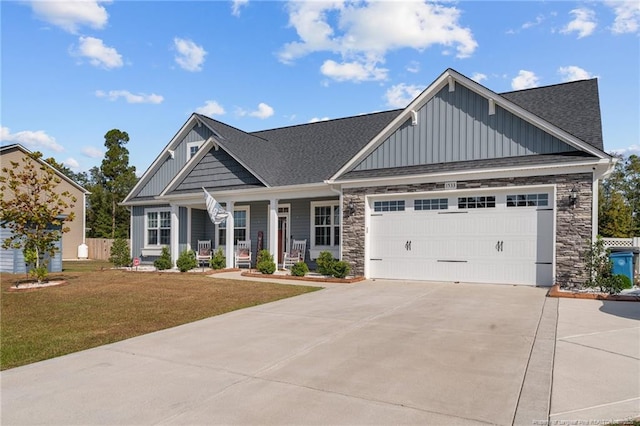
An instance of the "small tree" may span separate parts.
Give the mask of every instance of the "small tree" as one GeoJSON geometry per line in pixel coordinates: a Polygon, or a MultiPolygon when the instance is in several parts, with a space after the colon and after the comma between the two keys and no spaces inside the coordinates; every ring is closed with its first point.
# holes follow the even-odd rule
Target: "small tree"
{"type": "Polygon", "coordinates": [[[186,272],[197,267],[198,265],[196,258],[195,252],[192,250],[184,250],[179,256],[176,262],[176,265],[181,272],[186,272]]]}
{"type": "Polygon", "coordinates": [[[628,285],[625,281],[625,276],[617,274],[613,274],[613,264],[610,258],[610,251],[606,249],[602,237],[598,235],[596,241],[592,243],[590,247],[585,254],[585,261],[588,271],[588,278],[586,284],[587,287],[599,287],[600,291],[612,294],[618,293],[628,285]]]}
{"type": "Polygon", "coordinates": [[[128,266],[131,264],[131,260],[129,246],[127,240],[120,238],[114,240],[113,244],[110,251],[110,256],[109,261],[117,267],[128,266]]]}
{"type": "Polygon", "coordinates": [[[261,273],[266,274],[272,274],[275,272],[276,268],[273,257],[268,250],[261,250],[258,254],[257,262],[256,267],[261,273]]]}
{"type": "Polygon", "coordinates": [[[31,264],[29,273],[40,282],[46,278],[48,258],[53,257],[58,250],[56,243],[70,228],[64,224],[74,219],[74,213],[69,211],[77,200],[70,192],[57,190],[61,180],[53,168],[40,162],[42,154],[37,152],[25,156],[20,163],[11,161],[11,168],[3,167],[0,177],[0,227],[11,229],[12,235],[3,241],[2,248],[6,249],[13,248],[22,250],[26,261],[31,264]]]}
{"type": "Polygon", "coordinates": [[[214,253],[210,261],[210,267],[215,270],[225,269],[226,265],[226,258],[221,248],[218,248],[214,253]]]}
{"type": "Polygon", "coordinates": [[[171,268],[172,267],[172,263],[171,256],[169,252],[169,249],[165,246],[166,247],[162,247],[162,249],[161,256],[154,261],[154,266],[159,270],[166,270],[171,268]]]}

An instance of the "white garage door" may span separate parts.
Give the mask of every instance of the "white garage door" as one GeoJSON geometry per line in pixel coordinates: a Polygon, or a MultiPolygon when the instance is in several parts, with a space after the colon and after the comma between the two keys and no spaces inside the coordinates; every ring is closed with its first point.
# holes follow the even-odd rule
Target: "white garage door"
{"type": "Polygon", "coordinates": [[[552,190],[535,191],[511,190],[449,196],[426,194],[370,199],[369,244],[369,277],[374,278],[428,280],[463,282],[504,283],[550,286],[553,279],[553,203],[552,190]]]}

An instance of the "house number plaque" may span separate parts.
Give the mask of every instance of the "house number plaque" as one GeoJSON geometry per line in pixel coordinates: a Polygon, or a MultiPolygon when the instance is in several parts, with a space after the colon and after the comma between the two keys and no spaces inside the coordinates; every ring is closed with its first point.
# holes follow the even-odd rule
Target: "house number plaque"
{"type": "Polygon", "coordinates": [[[444,189],[447,190],[453,190],[457,189],[457,182],[453,181],[454,182],[445,182],[444,185],[444,189]]]}

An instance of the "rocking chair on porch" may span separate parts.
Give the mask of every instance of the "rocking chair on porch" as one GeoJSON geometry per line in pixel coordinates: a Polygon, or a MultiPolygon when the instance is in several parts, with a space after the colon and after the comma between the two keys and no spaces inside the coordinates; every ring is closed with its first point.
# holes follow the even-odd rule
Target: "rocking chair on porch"
{"type": "Polygon", "coordinates": [[[198,245],[196,253],[196,260],[199,266],[202,266],[203,270],[205,266],[209,266],[212,254],[211,247],[211,240],[198,240],[198,245]]]}
{"type": "Polygon", "coordinates": [[[292,266],[299,262],[304,262],[306,255],[306,244],[307,240],[306,239],[302,240],[293,240],[291,246],[291,250],[283,254],[283,269],[288,269],[286,268],[292,266]]]}
{"type": "Polygon", "coordinates": [[[236,246],[235,257],[235,267],[240,267],[240,265],[245,265],[249,268],[251,268],[252,255],[251,248],[251,243],[250,239],[245,241],[238,241],[236,246]]]}

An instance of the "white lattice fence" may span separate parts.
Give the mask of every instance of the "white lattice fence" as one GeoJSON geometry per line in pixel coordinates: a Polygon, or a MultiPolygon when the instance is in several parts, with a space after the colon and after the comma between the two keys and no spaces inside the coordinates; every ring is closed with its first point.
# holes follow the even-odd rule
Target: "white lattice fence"
{"type": "MultiPolygon", "coordinates": [[[[606,248],[619,248],[640,249],[640,237],[634,237],[632,238],[603,238],[603,241],[606,248]]],[[[635,264],[635,274],[640,276],[640,261],[638,261],[638,256],[634,256],[635,264]]]]}

